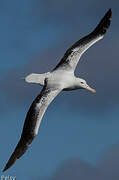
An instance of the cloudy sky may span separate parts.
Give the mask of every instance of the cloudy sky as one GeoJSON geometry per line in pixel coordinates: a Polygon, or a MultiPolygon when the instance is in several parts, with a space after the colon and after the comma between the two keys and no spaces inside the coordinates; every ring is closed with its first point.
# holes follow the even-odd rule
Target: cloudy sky
{"type": "Polygon", "coordinates": [[[76,41],[93,30],[93,29],[109,8],[112,8],[113,17],[111,25],[103,40],[102,40],[89,49],[82,57],[76,71],[76,75],[85,79],[89,85],[95,88],[97,92],[96,96],[86,91],[62,92],[52,103],[48,109],[43,119],[38,136],[35,139],[31,146],[21,159],[12,167],[4,173],[1,172],[0,175],[11,176],[16,176],[16,180],[67,180],[65,179],[74,180],[98,180],[103,179],[114,180],[119,180],[119,174],[118,170],[119,164],[119,87],[118,79],[119,75],[119,47],[118,43],[119,37],[119,4],[118,0],[113,1],[111,0],[82,0],[51,0],[47,1],[39,0],[26,0],[16,1],[0,0],[0,59],[1,63],[0,68],[0,105],[1,123],[0,127],[1,157],[0,169],[2,170],[14,149],[20,137],[26,113],[33,100],[41,90],[40,86],[32,84],[26,84],[22,78],[32,72],[37,73],[41,73],[49,71],[56,65],[63,55],[68,47],[69,47],[76,41]]]}

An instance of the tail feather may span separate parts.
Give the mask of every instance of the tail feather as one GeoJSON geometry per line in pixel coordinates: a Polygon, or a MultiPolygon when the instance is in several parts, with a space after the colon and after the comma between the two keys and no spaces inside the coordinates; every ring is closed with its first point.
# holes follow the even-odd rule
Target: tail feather
{"type": "Polygon", "coordinates": [[[44,86],[44,83],[45,77],[46,79],[49,73],[45,73],[41,74],[31,73],[33,74],[29,74],[25,79],[26,82],[31,83],[36,83],[41,85],[44,86]]]}

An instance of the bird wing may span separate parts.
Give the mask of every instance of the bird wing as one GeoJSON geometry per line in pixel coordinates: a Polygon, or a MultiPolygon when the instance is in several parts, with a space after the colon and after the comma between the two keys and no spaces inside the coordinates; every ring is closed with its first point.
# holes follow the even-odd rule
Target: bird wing
{"type": "Polygon", "coordinates": [[[18,159],[23,155],[28,148],[29,146],[32,142],[35,136],[37,135],[40,124],[43,116],[48,106],[52,101],[61,91],[61,89],[53,88],[49,88],[47,87],[47,83],[45,80],[45,84],[41,92],[36,98],[33,102],[27,114],[24,125],[21,137],[15,149],[7,163],[4,169],[2,170],[4,171],[11,167],[16,161],[18,159]]]}
{"type": "Polygon", "coordinates": [[[84,37],[71,46],[66,52],[61,60],[53,70],[53,71],[56,70],[61,69],[69,71],[74,71],[82,54],[91,46],[98,41],[103,38],[107,30],[110,25],[112,14],[112,12],[110,8],[107,13],[105,15],[101,20],[97,26],[94,30],[93,32],[92,32],[88,35],[84,37]]]}

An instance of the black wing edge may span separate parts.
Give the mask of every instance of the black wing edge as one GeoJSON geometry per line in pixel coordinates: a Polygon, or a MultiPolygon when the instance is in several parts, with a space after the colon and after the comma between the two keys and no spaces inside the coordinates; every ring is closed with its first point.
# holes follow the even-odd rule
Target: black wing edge
{"type": "Polygon", "coordinates": [[[106,32],[110,25],[112,16],[112,12],[111,7],[104,16],[96,27],[91,33],[84,37],[79,40],[72,45],[65,53],[62,59],[61,60],[56,66],[53,70],[53,71],[55,70],[64,64],[65,64],[65,61],[67,57],[71,54],[72,50],[73,49],[79,46],[80,45],[81,45],[85,42],[86,44],[86,40],[88,43],[88,41],[97,36],[103,36],[106,32]]]}
{"type": "Polygon", "coordinates": [[[34,108],[34,104],[38,103],[36,102],[39,101],[42,96],[43,93],[46,88],[47,84],[47,79],[45,79],[45,84],[41,92],[35,99],[31,105],[29,111],[28,110],[27,114],[24,124],[21,137],[14,151],[10,157],[5,167],[2,171],[4,172],[5,171],[13,165],[26,151],[29,147],[29,146],[32,142],[34,139],[36,135],[34,133],[30,132],[32,128],[32,124],[29,118],[31,117],[33,113],[32,109],[34,108]]]}
{"type": "Polygon", "coordinates": [[[8,161],[4,169],[3,168],[3,173],[5,171],[13,165],[26,151],[31,143],[33,141],[34,137],[31,138],[31,137],[27,140],[21,137],[21,138],[16,147],[14,151],[8,161]]]}
{"type": "Polygon", "coordinates": [[[112,16],[112,12],[111,8],[110,8],[101,20],[97,26],[94,30],[93,33],[95,34],[96,33],[97,34],[104,35],[109,27],[111,22],[112,16]]]}
{"type": "Polygon", "coordinates": [[[111,8],[110,8],[101,20],[94,30],[88,35],[79,40],[71,46],[72,47],[68,49],[71,50],[82,44],[87,41],[87,42],[97,36],[103,36],[106,32],[110,25],[112,17],[112,12],[111,8]]]}

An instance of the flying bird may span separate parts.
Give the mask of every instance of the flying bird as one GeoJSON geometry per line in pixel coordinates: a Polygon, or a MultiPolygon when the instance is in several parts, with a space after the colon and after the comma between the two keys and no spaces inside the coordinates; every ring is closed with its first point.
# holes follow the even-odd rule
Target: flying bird
{"type": "Polygon", "coordinates": [[[90,47],[95,43],[103,38],[107,30],[110,25],[112,14],[112,12],[110,8],[105,15],[101,20],[95,29],[89,34],[78,41],[69,48],[65,53],[61,60],[54,69],[50,72],[45,73],[41,74],[37,74],[33,73],[29,75],[25,78],[25,81],[29,83],[37,83],[44,87],[43,88],[41,92],[35,99],[31,105],[29,110],[28,110],[22,132],[21,137],[15,149],[3,170],[4,171],[11,167],[25,152],[26,151],[33,140],[38,133],[39,127],[44,114],[46,110],[49,105],[58,94],[63,90],[68,90],[85,89],[91,91],[92,93],[96,93],[96,91],[88,85],[84,79],[75,76],[74,73],[75,70],[79,60],[82,54],[90,47]]]}

